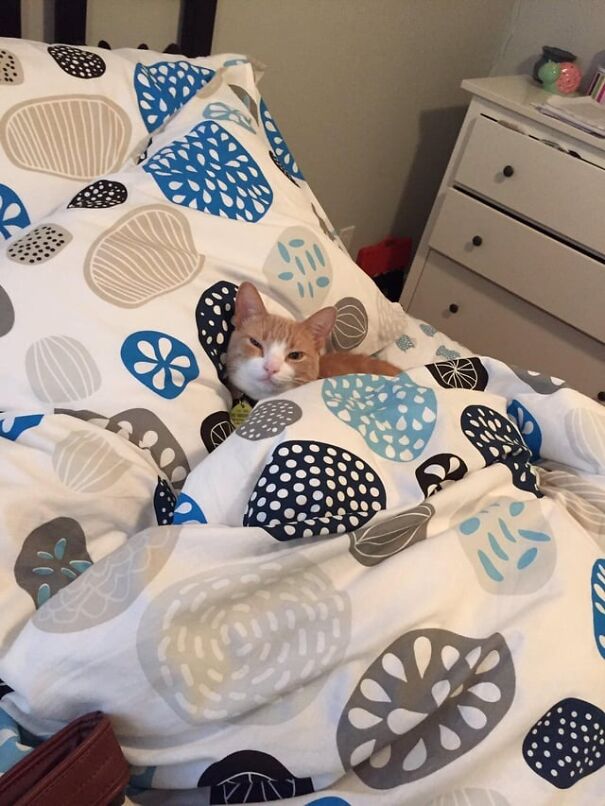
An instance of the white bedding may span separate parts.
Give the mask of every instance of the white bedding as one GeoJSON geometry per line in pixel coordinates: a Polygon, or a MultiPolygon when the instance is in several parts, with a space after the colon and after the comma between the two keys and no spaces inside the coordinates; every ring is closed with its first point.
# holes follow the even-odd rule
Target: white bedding
{"type": "MultiPolygon", "coordinates": [[[[75,460],[58,460],[84,426],[72,417],[50,415],[3,447],[2,511],[11,513],[3,528],[2,631],[15,638],[0,662],[0,676],[17,691],[3,699],[4,711],[35,735],[46,735],[84,711],[99,708],[109,713],[125,753],[146,786],[169,789],[208,786],[213,803],[261,800],[270,791],[308,805],[325,790],[349,803],[450,803],[460,789],[470,803],[597,804],[602,793],[604,677],[603,600],[605,565],[605,425],[600,407],[575,393],[539,376],[522,378],[499,361],[460,359],[467,389],[450,388],[452,364],[414,369],[394,379],[359,376],[311,384],[258,406],[246,423],[190,474],[176,507],[176,525],[133,532],[153,520],[149,500],[156,470],[135,446],[90,423],[90,436],[132,463],[118,483],[95,495],[104,464],[89,464],[84,486],[75,460]],[[35,550],[49,551],[66,532],[51,521],[59,513],[80,523],[92,565],[33,613],[37,589],[53,576],[35,576],[35,550]],[[552,471],[531,469],[530,451],[506,416],[507,408],[521,418],[533,449],[560,466],[552,471]],[[548,758],[549,719],[560,710],[560,729],[548,758]],[[278,483],[268,501],[283,501],[279,511],[259,499],[273,478],[278,483]],[[313,519],[297,519],[315,493],[319,508],[313,519]],[[392,434],[397,433],[402,453],[386,458],[392,434]],[[415,434],[411,457],[400,437],[415,434]],[[42,519],[46,523],[22,542],[22,535],[42,519]],[[279,423],[282,430],[268,435],[268,424],[279,423]],[[538,474],[546,496],[536,496],[538,474]]],[[[48,559],[49,567],[83,559],[82,546],[68,539],[62,560],[48,559]]]]}
{"type": "MultiPolygon", "coordinates": [[[[366,803],[445,806],[603,804],[605,786],[605,415],[602,408],[554,379],[479,357],[389,303],[347,256],[256,88],[249,63],[215,56],[215,70],[174,117],[165,116],[144,153],[107,176],[84,181],[44,218],[20,221],[0,255],[0,775],[72,718],[96,708],[108,713],[132,769],[131,803],[249,803],[288,798],[299,806],[355,806],[366,803]],[[395,379],[360,376],[319,381],[258,405],[237,431],[244,405],[231,406],[223,365],[237,283],[255,281],[271,310],[300,317],[327,303],[339,308],[331,349],[373,351],[405,370],[395,379]]],[[[145,54],[145,67],[154,67],[154,110],[176,112],[169,78],[178,72],[158,54],[145,54]]],[[[32,61],[59,69],[64,55],[39,46],[32,61]]],[[[152,122],[137,93],[137,127],[152,122]]],[[[83,50],[74,63],[84,69],[101,69],[83,50]]],[[[51,195],[72,179],[59,173],[46,188],[51,195]]],[[[97,77],[66,76],[92,89],[97,77]]],[[[128,61],[127,81],[146,74],[128,61]]],[[[12,203],[0,185],[0,214],[12,203]]],[[[25,82],[0,91],[24,90],[25,82]]]]}

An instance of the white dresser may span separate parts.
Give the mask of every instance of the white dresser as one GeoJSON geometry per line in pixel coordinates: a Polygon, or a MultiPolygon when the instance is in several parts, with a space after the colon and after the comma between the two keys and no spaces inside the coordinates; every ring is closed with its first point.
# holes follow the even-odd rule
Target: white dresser
{"type": "Polygon", "coordinates": [[[558,376],[596,400],[605,401],[605,141],[542,115],[532,105],[548,96],[526,76],[466,80],[462,85],[473,97],[401,297],[403,308],[477,351],[523,367],[558,376]]]}

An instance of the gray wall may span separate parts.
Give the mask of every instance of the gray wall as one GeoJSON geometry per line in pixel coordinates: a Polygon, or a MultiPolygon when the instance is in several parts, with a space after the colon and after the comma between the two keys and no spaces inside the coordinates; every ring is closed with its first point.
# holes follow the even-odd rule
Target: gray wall
{"type": "Polygon", "coordinates": [[[511,19],[510,30],[499,57],[493,64],[492,74],[526,73],[530,71],[536,57],[540,54],[542,45],[555,45],[571,51],[578,56],[579,64],[586,73],[585,84],[589,81],[597,63],[605,65],[605,0],[517,0],[511,19]]]}
{"type": "Polygon", "coordinates": [[[353,254],[358,246],[374,242],[393,232],[419,238],[460,125],[467,100],[458,87],[464,77],[488,74],[507,31],[514,0],[252,0],[220,0],[215,29],[214,49],[249,52],[269,66],[262,83],[263,92],[304,173],[337,228],[356,224],[353,254]]]}
{"type": "MultiPolygon", "coordinates": [[[[458,86],[464,77],[528,71],[543,42],[571,48],[588,64],[595,52],[605,48],[605,0],[313,0],[219,0],[213,50],[247,52],[269,65],[261,87],[306,176],[338,229],[352,224],[357,225],[353,248],[376,241],[389,234],[408,234],[418,241],[468,102],[458,86]]],[[[89,0],[88,42],[106,38],[115,46],[136,46],[141,40],[158,49],[175,38],[179,0],[89,0]]],[[[42,0],[24,0],[24,35],[43,38],[42,0]]]]}

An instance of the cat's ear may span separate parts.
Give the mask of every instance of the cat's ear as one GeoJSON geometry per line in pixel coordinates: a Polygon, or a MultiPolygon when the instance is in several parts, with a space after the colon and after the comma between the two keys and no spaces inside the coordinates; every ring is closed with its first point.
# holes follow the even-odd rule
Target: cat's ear
{"type": "Polygon", "coordinates": [[[312,333],[318,348],[323,348],[328,337],[334,326],[337,315],[337,309],[334,307],[327,307],[321,309],[306,319],[304,324],[312,333]]]}
{"type": "Polygon", "coordinates": [[[261,297],[255,286],[249,282],[243,282],[239,287],[236,295],[234,320],[237,327],[241,326],[250,316],[266,314],[266,310],[261,297]]]}

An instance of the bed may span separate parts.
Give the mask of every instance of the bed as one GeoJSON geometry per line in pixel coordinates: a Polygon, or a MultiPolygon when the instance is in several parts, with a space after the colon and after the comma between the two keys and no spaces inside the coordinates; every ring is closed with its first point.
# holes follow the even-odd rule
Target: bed
{"type": "Polygon", "coordinates": [[[86,3],[55,2],[58,46],[20,40],[16,2],[3,3],[0,17],[0,129],[0,774],[8,771],[44,740],[84,713],[97,709],[108,714],[132,773],[125,803],[259,803],[282,799],[298,806],[355,806],[366,803],[444,806],[602,804],[605,799],[605,415],[602,408],[559,380],[472,353],[387,300],[351,261],[258,90],[259,69],[241,54],[209,55],[215,3],[183,2],[181,42],[166,53],[84,46],[86,3]],[[223,363],[237,286],[253,280],[273,311],[301,318],[326,303],[339,309],[329,348],[374,353],[402,367],[395,379],[362,374],[315,382],[254,405],[231,399],[223,363]]]}

